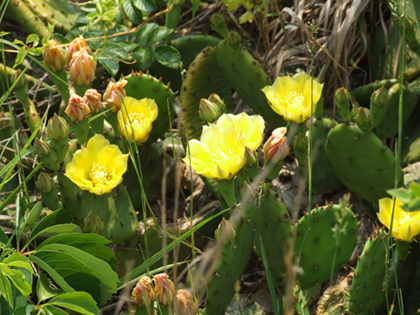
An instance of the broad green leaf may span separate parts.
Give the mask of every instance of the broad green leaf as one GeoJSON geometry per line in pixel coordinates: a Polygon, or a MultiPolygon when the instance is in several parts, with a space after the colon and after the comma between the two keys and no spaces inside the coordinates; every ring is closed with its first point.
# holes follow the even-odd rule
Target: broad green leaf
{"type": "Polygon", "coordinates": [[[158,28],[158,25],[155,23],[148,23],[139,28],[139,29],[136,33],[136,43],[138,43],[140,44],[146,41],[151,33],[154,29],[158,28]]]}
{"type": "Polygon", "coordinates": [[[153,62],[153,51],[152,47],[148,46],[146,47],[140,46],[133,51],[132,56],[136,63],[139,68],[144,71],[144,70],[148,69],[153,62]]]}
{"type": "Polygon", "coordinates": [[[33,227],[36,221],[41,213],[43,206],[42,201],[40,201],[36,203],[29,212],[26,219],[25,230],[26,231],[27,231],[33,227]]]}
{"type": "Polygon", "coordinates": [[[30,55],[39,56],[41,55],[44,48],[42,47],[30,47],[32,48],[28,48],[27,51],[30,55]]]}
{"type": "Polygon", "coordinates": [[[115,18],[118,12],[114,10],[109,10],[102,15],[102,20],[105,21],[113,21],[115,18]]]}
{"type": "Polygon", "coordinates": [[[41,271],[38,280],[36,290],[38,301],[43,301],[47,299],[49,299],[64,292],[61,289],[53,287],[51,282],[46,273],[42,272],[41,271]]]}
{"type": "Polygon", "coordinates": [[[117,262],[114,252],[109,248],[105,246],[111,242],[103,237],[99,235],[95,234],[67,234],[65,235],[59,235],[51,237],[45,240],[38,248],[39,249],[46,245],[51,244],[62,244],[72,246],[80,249],[100,259],[105,261],[114,269],[117,262]]]}
{"type": "Polygon", "coordinates": [[[408,206],[410,210],[411,211],[420,211],[420,197],[416,197],[418,198],[413,198],[408,205],[408,206]]]}
{"type": "Polygon", "coordinates": [[[28,305],[17,308],[13,314],[14,315],[31,315],[32,313],[35,309],[34,305],[30,304],[28,304],[28,305]]]}
{"type": "Polygon", "coordinates": [[[97,59],[107,71],[111,76],[116,76],[118,72],[119,68],[118,60],[107,55],[102,52],[97,52],[95,56],[96,56],[97,59]]]}
{"type": "Polygon", "coordinates": [[[70,223],[73,219],[71,214],[67,211],[63,209],[55,211],[54,212],[44,218],[36,225],[32,231],[30,236],[27,241],[24,247],[25,248],[32,242],[34,238],[38,236],[43,230],[51,226],[59,224],[70,223]]]}
{"type": "Polygon", "coordinates": [[[31,34],[27,37],[26,42],[26,44],[33,43],[33,47],[36,47],[39,43],[39,36],[36,34],[31,34]]]}
{"type": "Polygon", "coordinates": [[[59,273],[46,262],[42,259],[34,255],[33,255],[29,257],[29,260],[35,263],[42,269],[48,273],[49,275],[60,287],[62,289],[66,292],[73,292],[75,291],[66,281],[59,273]]]}
{"type": "Polygon", "coordinates": [[[13,297],[11,285],[8,278],[3,272],[3,268],[7,268],[8,270],[8,267],[1,263],[0,264],[0,294],[1,294],[12,309],[14,308],[13,301],[13,297]]]}
{"type": "Polygon", "coordinates": [[[3,230],[3,229],[0,228],[0,243],[7,244],[9,240],[6,234],[3,230]]]}
{"type": "Polygon", "coordinates": [[[18,39],[14,39],[13,44],[17,45],[21,45],[24,46],[24,42],[18,39]]]}
{"type": "Polygon", "coordinates": [[[13,269],[9,269],[8,267],[2,266],[1,267],[2,271],[14,285],[19,291],[22,295],[26,296],[30,296],[28,295],[31,294],[32,290],[30,285],[27,281],[26,283],[25,277],[21,271],[13,269]]]}
{"type": "Polygon", "coordinates": [[[44,305],[46,306],[42,306],[42,311],[47,315],[68,315],[68,313],[61,309],[52,305],[44,305]]]}
{"type": "Polygon", "coordinates": [[[108,55],[109,58],[121,59],[125,59],[127,58],[127,54],[125,50],[121,47],[122,43],[117,42],[113,41],[107,41],[104,43],[106,44],[101,46],[105,55],[108,55]]]}
{"type": "Polygon", "coordinates": [[[143,11],[147,12],[151,12],[157,9],[157,7],[155,1],[151,0],[134,0],[133,3],[137,8],[143,11]]]}
{"type": "Polygon", "coordinates": [[[2,31],[0,31],[0,37],[6,36],[6,35],[10,34],[10,32],[2,31]]]}
{"type": "Polygon", "coordinates": [[[18,253],[14,253],[8,257],[3,261],[5,265],[7,265],[9,267],[15,267],[22,268],[27,270],[33,274],[35,274],[33,269],[29,262],[28,258],[25,257],[18,253]]]}
{"type": "Polygon", "coordinates": [[[141,11],[130,2],[132,1],[124,1],[122,4],[122,10],[127,18],[134,24],[137,25],[141,23],[143,19],[143,17],[141,11]]]}
{"type": "Polygon", "coordinates": [[[386,191],[391,195],[396,197],[401,200],[401,202],[405,203],[409,203],[411,201],[412,197],[409,191],[403,188],[400,188],[396,189],[391,189],[386,191]]]}
{"type": "Polygon", "coordinates": [[[196,13],[201,3],[201,0],[191,0],[192,4],[192,10],[193,8],[192,14],[192,18],[196,17],[195,16],[195,12],[196,13]]]}
{"type": "Polygon", "coordinates": [[[410,183],[409,187],[409,191],[415,196],[420,197],[420,184],[416,182],[414,182],[414,181],[410,183]]]}
{"type": "Polygon", "coordinates": [[[178,50],[175,48],[171,46],[166,45],[162,45],[157,47],[156,47],[154,52],[154,56],[158,62],[167,67],[175,69],[179,68],[179,65],[181,60],[181,56],[178,50]]]}
{"type": "MultiPolygon", "coordinates": [[[[87,267],[100,282],[99,284],[100,292],[94,291],[92,293],[92,286],[90,283],[87,288],[77,288],[75,285],[80,285],[83,283],[76,283],[72,286],[78,290],[83,290],[92,294],[96,301],[100,301],[101,305],[105,304],[111,297],[113,293],[115,293],[117,288],[118,276],[110,267],[107,263],[77,248],[71,246],[60,244],[48,244],[37,250],[36,255],[44,253],[53,253],[57,256],[60,251],[62,253],[61,258],[68,260],[67,265],[70,263],[74,264],[71,257],[79,263],[87,267]],[[100,300],[96,299],[98,292],[100,295],[100,300]]],[[[62,274],[66,272],[65,268],[69,266],[55,266],[56,269],[60,267],[63,273],[62,274]]],[[[80,282],[85,280],[79,276],[77,280],[80,282]]],[[[70,280],[66,278],[67,282],[71,284],[70,280]]],[[[85,271],[87,275],[89,273],[85,271]]],[[[72,279],[73,282],[76,279],[72,279]]]]}
{"type": "Polygon", "coordinates": [[[24,46],[22,46],[19,50],[16,57],[15,63],[13,67],[14,69],[17,65],[21,64],[24,59],[26,55],[26,50],[24,46]]]}
{"type": "Polygon", "coordinates": [[[77,312],[81,314],[91,315],[95,315],[99,313],[99,310],[96,303],[88,293],[84,292],[76,292],[72,293],[68,293],[62,294],[51,299],[46,305],[53,305],[61,307],[77,312]]]}
{"type": "Polygon", "coordinates": [[[172,33],[173,33],[173,30],[168,28],[164,26],[159,26],[155,28],[151,30],[151,31],[147,38],[147,44],[150,45],[157,43],[165,38],[172,33]]]}
{"type": "Polygon", "coordinates": [[[51,226],[46,228],[40,233],[37,235],[47,236],[49,237],[62,234],[74,233],[78,233],[82,234],[83,232],[80,226],[70,223],[66,223],[68,224],[59,224],[51,226]]]}

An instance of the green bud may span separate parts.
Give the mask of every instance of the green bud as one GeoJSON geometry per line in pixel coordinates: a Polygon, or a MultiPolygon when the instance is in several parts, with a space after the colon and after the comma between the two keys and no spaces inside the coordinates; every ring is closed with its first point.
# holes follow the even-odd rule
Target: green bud
{"type": "Polygon", "coordinates": [[[245,149],[246,164],[247,166],[251,166],[255,165],[258,161],[258,153],[254,150],[247,147],[245,149]]]}
{"type": "Polygon", "coordinates": [[[373,117],[371,114],[369,109],[364,107],[360,107],[356,109],[355,110],[355,119],[356,123],[361,130],[366,133],[367,133],[371,132],[374,126],[373,125],[373,117]]]}
{"type": "Polygon", "coordinates": [[[216,14],[213,14],[210,20],[213,28],[218,34],[224,38],[227,38],[228,34],[228,29],[224,18],[222,14],[218,13],[214,13],[216,14]]]}
{"type": "Polygon", "coordinates": [[[202,98],[200,101],[199,106],[199,116],[203,121],[211,123],[215,122],[220,116],[221,116],[222,112],[216,103],[212,102],[207,99],[202,98]]]}
{"type": "Polygon", "coordinates": [[[371,112],[374,106],[375,105],[381,107],[383,107],[388,103],[389,97],[388,91],[383,85],[381,88],[373,92],[371,96],[371,112]]]}
{"type": "Polygon", "coordinates": [[[338,89],[337,90],[335,94],[335,99],[337,107],[337,109],[343,120],[347,122],[350,121],[350,105],[349,107],[350,101],[350,94],[348,90],[343,87],[338,89]]]}
{"type": "Polygon", "coordinates": [[[83,230],[85,233],[89,233],[100,234],[104,231],[104,223],[100,218],[99,216],[93,213],[88,216],[88,217],[83,219],[84,223],[83,230]]]}
{"type": "Polygon", "coordinates": [[[242,46],[241,44],[242,40],[240,35],[235,31],[231,31],[228,36],[226,40],[227,40],[228,44],[232,46],[236,52],[240,52],[242,50],[242,46]]]}
{"type": "Polygon", "coordinates": [[[55,113],[52,119],[51,117],[47,125],[47,133],[49,137],[53,140],[59,140],[66,139],[68,135],[69,130],[69,126],[64,118],[62,117],[57,116],[55,113]]]}
{"type": "Polygon", "coordinates": [[[52,151],[51,146],[47,141],[42,140],[38,138],[36,138],[34,144],[34,145],[36,152],[41,159],[50,155],[52,151]]]}
{"type": "Polygon", "coordinates": [[[18,81],[16,85],[16,88],[22,88],[26,86],[27,89],[27,79],[25,74],[21,75],[21,71],[22,70],[18,69],[14,71],[11,77],[11,81],[12,85],[17,79],[18,81]],[[20,79],[19,77],[20,75],[20,79]]]}
{"type": "Polygon", "coordinates": [[[224,102],[220,97],[218,94],[214,93],[210,95],[208,99],[209,101],[216,104],[219,109],[221,113],[224,113],[226,109],[226,106],[224,102]]]}
{"type": "Polygon", "coordinates": [[[223,245],[228,245],[233,243],[236,236],[236,233],[230,222],[224,218],[222,218],[222,220],[219,225],[216,231],[215,232],[215,238],[222,241],[223,245]]]}
{"type": "Polygon", "coordinates": [[[56,187],[55,181],[46,173],[45,172],[41,172],[36,183],[36,186],[39,191],[44,193],[48,193],[55,189],[56,187]]]}

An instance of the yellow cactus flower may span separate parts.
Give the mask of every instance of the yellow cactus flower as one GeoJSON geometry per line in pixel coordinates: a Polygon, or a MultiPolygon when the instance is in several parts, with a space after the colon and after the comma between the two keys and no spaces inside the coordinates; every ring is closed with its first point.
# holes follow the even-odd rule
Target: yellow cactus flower
{"type": "Polygon", "coordinates": [[[113,189],[122,182],[122,177],[127,169],[128,154],[123,154],[116,145],[111,145],[108,140],[98,133],[88,141],[86,148],[82,146],[80,150],[76,151],[71,162],[66,167],[65,175],[81,189],[99,195],[106,193],[110,193],[113,189]]]}
{"type": "Polygon", "coordinates": [[[190,155],[188,155],[182,160],[195,170],[199,174],[209,178],[224,179],[231,179],[244,165],[246,161],[245,154],[245,138],[242,132],[238,132],[235,128],[229,128],[223,129],[216,125],[204,126],[200,141],[194,139],[189,141],[190,155]]]}
{"type": "Polygon", "coordinates": [[[146,142],[152,129],[152,122],[158,117],[158,106],[154,100],[146,98],[140,100],[130,97],[125,97],[124,102],[125,106],[120,109],[117,114],[119,131],[124,135],[127,140],[133,143],[135,142],[139,144],[146,142]]]}
{"type": "Polygon", "coordinates": [[[250,116],[245,113],[241,113],[237,115],[229,114],[224,114],[218,119],[217,124],[220,128],[233,128],[244,133],[245,141],[245,146],[251,149],[256,150],[261,144],[263,140],[264,136],[264,121],[262,117],[258,115],[254,115],[250,116]]]}
{"type": "MultiPolygon", "coordinates": [[[[272,109],[286,120],[301,123],[310,117],[311,113],[311,78],[308,74],[301,72],[296,74],[292,77],[288,76],[279,76],[275,81],[272,86],[265,86],[262,90],[265,94],[272,109]]],[[[313,89],[312,94],[314,110],[321,96],[323,85],[319,83],[316,79],[313,79],[313,89]]]]}
{"type": "MultiPolygon", "coordinates": [[[[395,238],[403,241],[412,242],[415,237],[420,233],[420,211],[405,211],[401,206],[403,205],[402,201],[397,198],[395,202],[394,218],[393,223],[392,232],[392,236],[395,238]]],[[[379,213],[377,214],[380,221],[383,224],[389,229],[391,224],[391,219],[393,204],[393,200],[389,198],[384,198],[379,200],[379,213]]]]}

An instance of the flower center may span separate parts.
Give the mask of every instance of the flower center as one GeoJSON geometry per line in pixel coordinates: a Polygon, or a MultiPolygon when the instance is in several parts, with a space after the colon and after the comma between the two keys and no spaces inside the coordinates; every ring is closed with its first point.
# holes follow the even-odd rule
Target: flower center
{"type": "Polygon", "coordinates": [[[142,127],[145,125],[144,122],[145,115],[142,113],[129,113],[128,118],[130,123],[133,124],[136,122],[142,127]]]}
{"type": "Polygon", "coordinates": [[[398,219],[398,222],[399,226],[405,226],[409,224],[409,223],[412,219],[413,218],[409,215],[404,212],[406,211],[401,211],[400,215],[398,219]]]}
{"type": "Polygon", "coordinates": [[[234,153],[234,151],[232,147],[224,147],[212,146],[209,151],[209,155],[208,160],[210,164],[217,165],[219,161],[225,160],[232,156],[234,153]]]}
{"type": "Polygon", "coordinates": [[[295,91],[291,91],[293,92],[289,92],[284,99],[287,104],[292,107],[301,106],[304,101],[304,97],[303,97],[302,93],[298,93],[295,91]]]}
{"type": "Polygon", "coordinates": [[[94,186],[101,185],[108,185],[108,183],[111,179],[112,178],[112,174],[108,172],[107,171],[105,164],[99,165],[101,164],[94,163],[92,169],[90,173],[90,179],[94,186]]]}

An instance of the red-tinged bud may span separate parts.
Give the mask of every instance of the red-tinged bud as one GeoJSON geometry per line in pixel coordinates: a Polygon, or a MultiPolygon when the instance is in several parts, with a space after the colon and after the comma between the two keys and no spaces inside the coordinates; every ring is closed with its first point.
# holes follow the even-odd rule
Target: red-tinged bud
{"type": "Polygon", "coordinates": [[[83,230],[85,233],[89,233],[100,234],[104,231],[105,225],[104,227],[104,223],[99,216],[93,213],[86,218],[83,218],[83,230]]]}
{"type": "Polygon", "coordinates": [[[85,102],[88,106],[92,114],[95,114],[101,111],[102,107],[101,96],[100,92],[99,94],[96,89],[88,89],[85,93],[84,98],[85,102]]]}
{"type": "Polygon", "coordinates": [[[44,61],[44,65],[50,70],[54,72],[58,72],[59,71],[67,64],[66,57],[66,53],[65,49],[59,42],[54,39],[50,39],[52,40],[49,40],[47,45],[44,49],[42,53],[42,56],[44,61]]]}
{"type": "Polygon", "coordinates": [[[54,181],[47,173],[43,172],[41,172],[36,183],[36,186],[39,191],[44,193],[48,193],[52,191],[56,186],[54,181]]]}
{"type": "Polygon", "coordinates": [[[36,138],[34,144],[35,150],[39,157],[42,158],[46,157],[50,155],[52,151],[51,145],[46,141],[36,138]]]}
{"type": "Polygon", "coordinates": [[[189,291],[182,289],[177,292],[176,298],[177,300],[177,314],[180,315],[196,315],[198,310],[198,307],[193,295],[189,291]]]}
{"type": "Polygon", "coordinates": [[[84,120],[88,116],[90,112],[89,108],[82,97],[81,97],[76,94],[72,94],[69,100],[69,104],[65,110],[65,113],[70,117],[72,121],[76,121],[79,122],[84,120]]]}
{"type": "Polygon", "coordinates": [[[174,298],[174,286],[173,282],[169,279],[169,277],[166,273],[163,273],[155,275],[154,274],[153,278],[155,285],[156,298],[161,305],[166,305],[172,302],[174,298]]]}
{"type": "Polygon", "coordinates": [[[85,51],[82,50],[74,53],[69,65],[70,70],[69,71],[72,81],[76,84],[81,86],[85,86],[89,85],[95,79],[96,63],[92,56],[85,51]]]}
{"type": "Polygon", "coordinates": [[[104,104],[104,105],[107,109],[111,109],[114,112],[118,112],[121,107],[121,103],[123,102],[126,95],[126,90],[125,92],[124,87],[127,83],[127,80],[124,80],[124,79],[117,82],[114,82],[110,81],[103,96],[104,104]]]}
{"type": "Polygon", "coordinates": [[[134,301],[136,305],[143,306],[149,306],[154,299],[155,299],[155,295],[152,287],[150,278],[146,276],[143,276],[138,282],[132,292],[132,298],[134,301]]]}
{"type": "Polygon", "coordinates": [[[55,113],[52,119],[51,117],[47,125],[47,133],[49,137],[53,140],[61,140],[67,138],[69,130],[69,126],[64,118],[62,117],[57,116],[55,113]]]}
{"type": "Polygon", "coordinates": [[[266,162],[273,161],[277,163],[281,163],[288,154],[289,152],[289,147],[285,135],[287,132],[287,128],[283,127],[274,130],[269,138],[263,147],[264,158],[266,162]]]}
{"type": "Polygon", "coordinates": [[[74,39],[70,44],[67,51],[66,61],[67,65],[69,65],[74,53],[82,50],[86,51],[89,55],[92,55],[92,53],[88,46],[87,42],[85,40],[81,34],[79,37],[74,39]]]}

